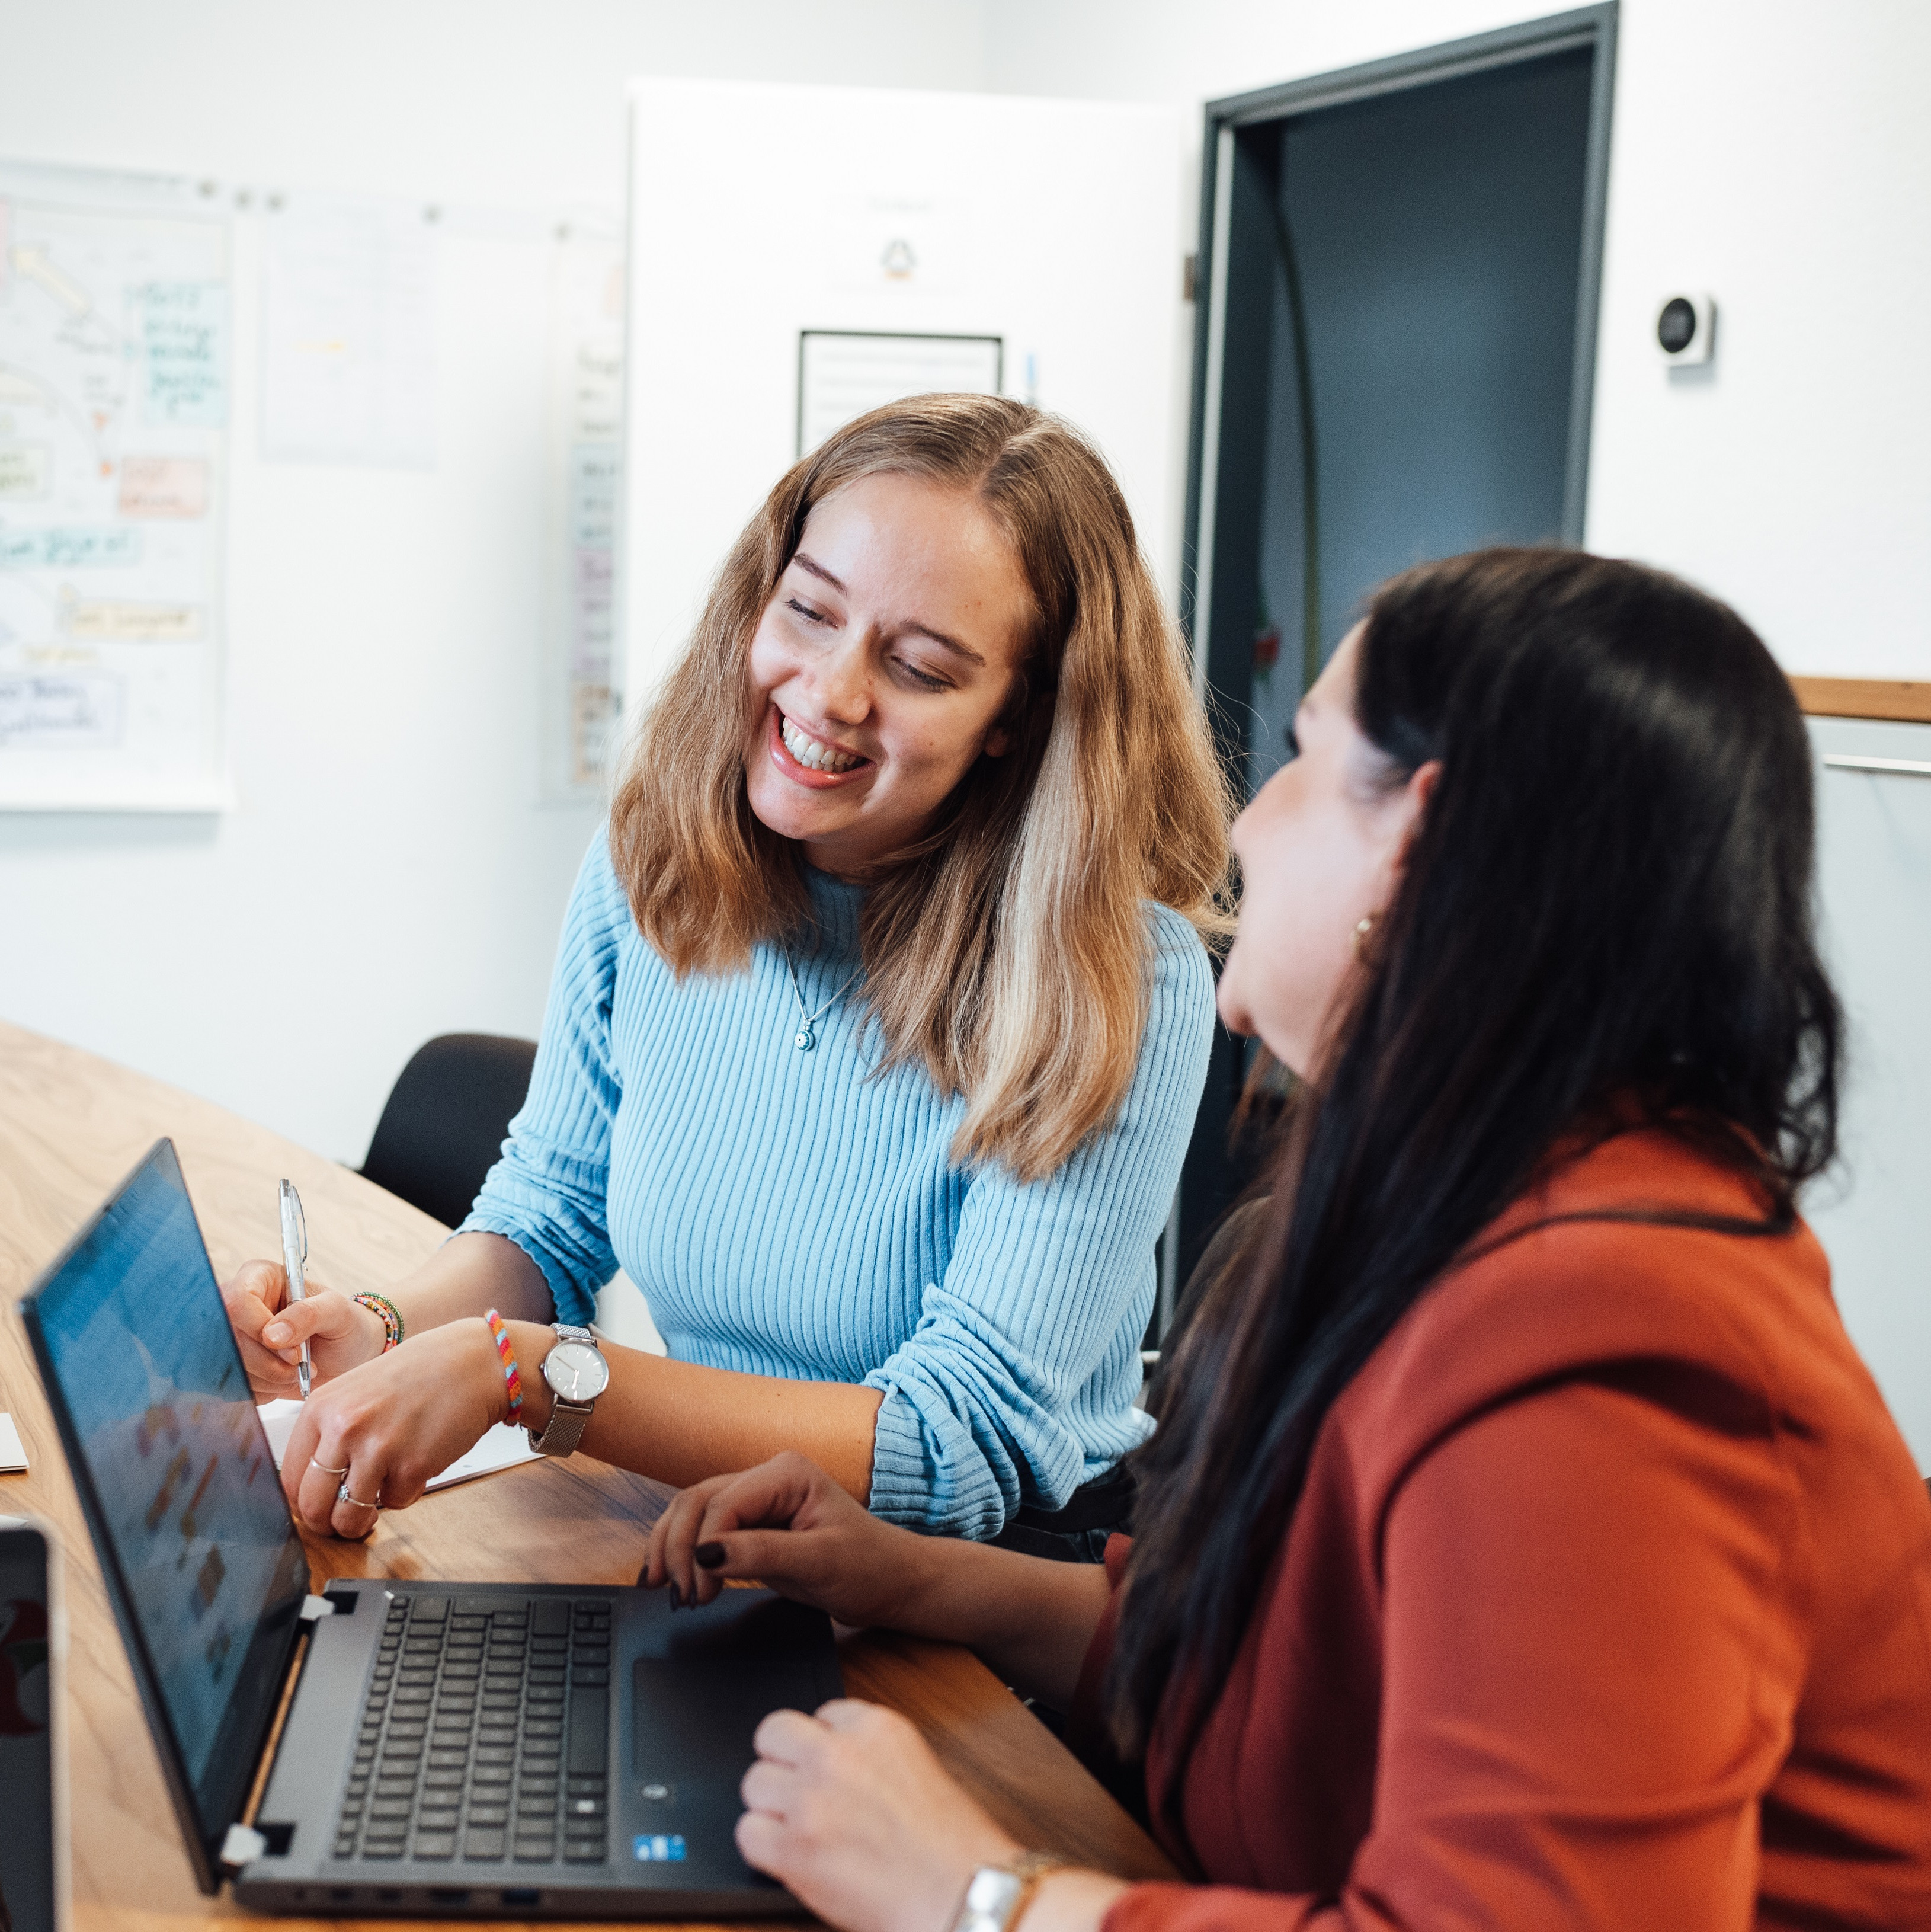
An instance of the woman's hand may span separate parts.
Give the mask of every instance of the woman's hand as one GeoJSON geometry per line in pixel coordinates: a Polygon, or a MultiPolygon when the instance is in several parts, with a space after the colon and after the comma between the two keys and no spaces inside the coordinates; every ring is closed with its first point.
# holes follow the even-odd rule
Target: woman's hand
{"type": "Polygon", "coordinates": [[[856,1628],[902,1624],[907,1604],[924,1579],[931,1540],[880,1521],[815,1463],[796,1451],[786,1451],[747,1472],[703,1480],[680,1490],[653,1528],[646,1568],[638,1580],[649,1587],[673,1586],[673,1602],[696,1604],[711,1602],[728,1578],[754,1580],[856,1628]]]}
{"type": "Polygon", "coordinates": [[[877,1706],[847,1698],[826,1703],[814,1715],[784,1710],[767,1715],[754,1735],[758,1759],[744,1778],[740,1790],[747,1809],[736,1827],[736,1844],[748,1863],[778,1879],[814,1912],[847,1932],[946,1932],[955,1918],[973,1873],[982,1864],[1010,1861],[1021,1849],[950,1778],[909,1720],[877,1706]]]}
{"type": "Polygon", "coordinates": [[[243,1264],[221,1292],[247,1372],[258,1400],[298,1397],[300,1393],[297,1373],[301,1341],[310,1341],[313,1382],[326,1382],[382,1353],[386,1334],[380,1318],[339,1292],[310,1284],[304,1301],[289,1301],[286,1270],[280,1263],[254,1260],[243,1264]]]}
{"type": "MultiPolygon", "coordinates": [[[[412,1336],[400,1347],[315,1389],[293,1424],[282,1468],[283,1487],[298,1520],[310,1529],[357,1539],[370,1534],[377,1522],[377,1509],[406,1508],[421,1496],[428,1480],[468,1450],[507,1412],[508,1399],[502,1368],[490,1329],[481,1318],[450,1322],[412,1336]],[[337,1497],[344,1486],[352,1502],[337,1497]]],[[[526,1386],[535,1364],[521,1364],[526,1386]]]]}

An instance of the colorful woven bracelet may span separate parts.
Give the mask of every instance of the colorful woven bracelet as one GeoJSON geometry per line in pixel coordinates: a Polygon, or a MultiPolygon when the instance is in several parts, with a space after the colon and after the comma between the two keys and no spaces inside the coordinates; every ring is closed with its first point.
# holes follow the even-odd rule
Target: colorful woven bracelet
{"type": "Polygon", "coordinates": [[[352,1303],[376,1313],[385,1331],[385,1354],[398,1346],[403,1338],[404,1324],[400,1311],[388,1298],[371,1292],[361,1292],[352,1297],[352,1303]]]}
{"type": "Polygon", "coordinates": [[[508,1390],[508,1413],[505,1420],[514,1423],[523,1404],[520,1378],[508,1333],[499,1312],[491,1308],[484,1317],[492,1334],[501,1363],[508,1390]]]}

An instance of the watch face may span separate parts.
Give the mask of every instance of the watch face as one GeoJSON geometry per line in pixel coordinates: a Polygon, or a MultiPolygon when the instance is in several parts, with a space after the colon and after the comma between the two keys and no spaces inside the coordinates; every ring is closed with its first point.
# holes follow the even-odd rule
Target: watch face
{"type": "Polygon", "coordinates": [[[610,1372],[608,1362],[597,1347],[588,1343],[565,1340],[553,1348],[543,1360],[542,1370],[545,1381],[564,1401],[586,1403],[601,1394],[608,1383],[610,1372]]]}

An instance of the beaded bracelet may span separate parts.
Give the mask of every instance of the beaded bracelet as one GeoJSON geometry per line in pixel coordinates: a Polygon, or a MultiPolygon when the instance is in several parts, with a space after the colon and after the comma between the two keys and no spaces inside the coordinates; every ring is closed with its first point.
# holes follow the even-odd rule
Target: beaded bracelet
{"type": "Polygon", "coordinates": [[[399,1310],[388,1298],[371,1292],[361,1292],[352,1297],[352,1303],[376,1313],[382,1323],[385,1336],[384,1354],[399,1346],[404,1336],[404,1324],[399,1310]]]}
{"type": "Polygon", "coordinates": [[[502,1367],[508,1395],[507,1421],[514,1422],[523,1406],[523,1394],[520,1374],[507,1329],[498,1311],[491,1308],[484,1317],[490,1330],[502,1367]]]}

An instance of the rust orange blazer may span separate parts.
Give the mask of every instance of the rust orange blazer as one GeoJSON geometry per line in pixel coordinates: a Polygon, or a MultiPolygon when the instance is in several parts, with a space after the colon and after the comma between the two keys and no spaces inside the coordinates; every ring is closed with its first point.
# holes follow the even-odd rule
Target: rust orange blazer
{"type": "MultiPolygon", "coordinates": [[[[1206,1886],[1137,1886],[1109,1915],[1107,1932],[1223,1928],[1570,1932],[1570,1928],[1931,1928],[1931,1500],[1872,1380],[1839,1322],[1822,1251],[1806,1228],[1775,1239],[1583,1220],[1522,1233],[1436,1284],[1382,1345],[1326,1418],[1303,1498],[1180,1793],[1187,1833],[1206,1886]]],[[[1627,1133],[1555,1173],[1498,1223],[1515,1231],[1550,1215],[1660,1206],[1753,1216],[1742,1185],[1661,1134],[1627,1133]]],[[[1112,1636],[1111,1609],[1085,1667],[1073,1736],[1098,1756],[1097,1689],[1112,1636]]],[[[1156,1726],[1146,1784],[1159,1794],[1175,1773],[1156,1726]]],[[[1116,1538],[1108,1562],[1117,1584],[1129,1546],[1116,1538]]]]}

